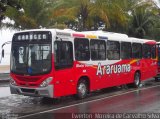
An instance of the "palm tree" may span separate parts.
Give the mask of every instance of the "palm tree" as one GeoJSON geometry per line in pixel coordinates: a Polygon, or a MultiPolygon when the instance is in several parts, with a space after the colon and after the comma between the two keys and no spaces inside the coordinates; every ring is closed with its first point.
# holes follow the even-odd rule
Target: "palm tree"
{"type": "Polygon", "coordinates": [[[147,1],[143,2],[142,2],[136,5],[134,9],[132,9],[130,18],[129,35],[135,36],[133,37],[144,38],[151,28],[152,26],[153,28],[156,22],[156,16],[158,12],[153,3],[154,2],[148,1],[150,2],[147,1]]]}
{"type": "MultiPolygon", "coordinates": [[[[125,9],[121,9],[124,7],[123,4],[120,4],[119,0],[78,0],[56,0],[55,4],[53,5],[53,9],[52,16],[54,23],[63,23],[67,21],[67,22],[69,21],[76,22],[76,20],[80,22],[83,30],[87,28],[88,29],[89,29],[94,26],[98,27],[97,25],[100,21],[104,23],[107,29],[114,25],[113,24],[115,22],[121,26],[125,26],[128,20],[126,14],[125,9]],[[112,26],[111,24],[112,23],[112,26]]],[[[126,0],[121,0],[126,3],[127,3],[126,0]]],[[[134,0],[130,0],[132,1],[134,0]]]]}
{"type": "Polygon", "coordinates": [[[82,27],[82,30],[86,25],[86,21],[88,18],[88,16],[90,8],[89,9],[90,5],[90,4],[89,0],[66,0],[68,1],[64,0],[57,0],[53,5],[52,12],[53,10],[52,15],[53,23],[60,24],[66,24],[66,23],[70,24],[71,22],[73,23],[80,22],[81,24],[81,25],[79,24],[80,27],[82,27]]]}
{"type": "Polygon", "coordinates": [[[13,8],[17,11],[21,9],[22,8],[21,5],[21,1],[17,0],[4,0],[0,1],[0,27],[3,25],[2,20],[6,18],[6,17],[10,17],[8,16],[7,16],[6,12],[8,9],[9,8],[13,8]]]}
{"type": "Polygon", "coordinates": [[[9,16],[10,16],[11,19],[15,21],[14,28],[27,29],[35,28],[48,27],[49,23],[49,11],[48,7],[49,5],[47,0],[21,0],[23,1],[22,3],[22,7],[21,12],[18,11],[13,8],[10,8],[8,9],[6,14],[9,16]]]}

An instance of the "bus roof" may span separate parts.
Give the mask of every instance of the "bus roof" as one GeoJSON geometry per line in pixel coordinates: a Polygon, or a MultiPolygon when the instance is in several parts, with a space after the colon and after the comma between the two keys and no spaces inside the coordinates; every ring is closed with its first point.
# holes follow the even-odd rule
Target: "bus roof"
{"type": "Polygon", "coordinates": [[[18,31],[15,33],[21,33],[25,32],[38,31],[55,31],[55,29],[31,29],[27,30],[18,31]]]}
{"type": "Polygon", "coordinates": [[[71,29],[62,29],[64,30],[58,29],[30,29],[32,30],[27,30],[15,32],[17,33],[30,32],[34,31],[32,32],[37,31],[48,31],[52,32],[56,37],[56,35],[62,37],[62,38],[65,37],[63,38],[68,37],[77,37],[82,38],[97,39],[108,40],[115,41],[130,42],[145,43],[150,44],[154,44],[157,42],[153,40],[151,40],[141,39],[132,37],[128,37],[128,35],[124,34],[111,32],[101,31],[86,31],[78,32],[71,29]]]}
{"type": "Polygon", "coordinates": [[[150,40],[144,39],[144,43],[146,44],[155,45],[156,43],[156,41],[154,40],[150,40]]]}
{"type": "Polygon", "coordinates": [[[132,42],[135,43],[144,43],[143,39],[142,39],[131,37],[128,38],[131,39],[132,42]]]}
{"type": "Polygon", "coordinates": [[[116,33],[112,32],[100,31],[86,31],[82,32],[84,33],[88,34],[86,33],[91,34],[95,35],[95,34],[99,36],[103,36],[108,38],[108,40],[119,41],[128,41],[129,39],[128,40],[128,35],[124,34],[116,33]]]}
{"type": "Polygon", "coordinates": [[[156,44],[160,44],[160,42],[156,42],[156,44]]]}

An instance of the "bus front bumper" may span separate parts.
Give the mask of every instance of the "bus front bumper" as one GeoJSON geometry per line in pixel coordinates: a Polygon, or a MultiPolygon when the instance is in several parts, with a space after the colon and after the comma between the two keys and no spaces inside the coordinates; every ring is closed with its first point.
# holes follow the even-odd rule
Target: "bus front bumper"
{"type": "Polygon", "coordinates": [[[18,94],[27,96],[42,97],[46,97],[53,98],[54,97],[53,94],[53,85],[49,85],[46,87],[39,88],[35,88],[23,87],[17,86],[10,84],[10,88],[11,94],[18,94]]]}

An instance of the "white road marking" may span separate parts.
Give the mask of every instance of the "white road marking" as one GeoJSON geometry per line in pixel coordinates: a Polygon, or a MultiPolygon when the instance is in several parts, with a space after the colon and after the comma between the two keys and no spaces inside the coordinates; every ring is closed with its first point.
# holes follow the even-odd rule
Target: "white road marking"
{"type": "Polygon", "coordinates": [[[20,119],[32,116],[45,113],[58,110],[71,107],[80,105],[84,104],[98,101],[110,98],[123,95],[127,94],[141,90],[145,90],[156,87],[159,87],[160,85],[155,85],[157,86],[154,86],[143,88],[130,91],[123,93],[118,94],[110,96],[97,99],[89,101],[83,102],[84,103],[79,103],[75,104],[62,107],[54,109],[52,109],[40,112],[36,113],[23,116],[17,118],[20,119]]]}

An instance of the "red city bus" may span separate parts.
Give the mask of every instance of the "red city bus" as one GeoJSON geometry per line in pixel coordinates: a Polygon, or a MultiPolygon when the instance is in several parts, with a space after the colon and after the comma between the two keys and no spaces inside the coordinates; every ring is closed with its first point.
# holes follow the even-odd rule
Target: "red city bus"
{"type": "Polygon", "coordinates": [[[18,32],[14,34],[12,42],[11,59],[11,74],[10,89],[12,94],[17,94],[31,96],[40,96],[44,97],[57,98],[63,96],[72,95],[76,94],[78,98],[86,98],[87,93],[104,88],[122,85],[125,84],[132,84],[136,87],[140,86],[140,82],[149,78],[156,76],[157,71],[156,52],[156,47],[155,49],[156,42],[153,40],[146,40],[134,38],[130,38],[124,34],[112,33],[100,31],[80,32],[76,32],[71,30],[67,30],[49,29],[45,30],[39,29],[41,30],[30,30],[26,31],[18,32]]]}

